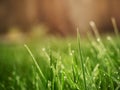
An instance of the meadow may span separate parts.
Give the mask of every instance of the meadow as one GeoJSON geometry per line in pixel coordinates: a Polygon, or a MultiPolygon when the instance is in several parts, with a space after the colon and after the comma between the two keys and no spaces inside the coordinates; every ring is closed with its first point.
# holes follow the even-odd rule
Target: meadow
{"type": "Polygon", "coordinates": [[[80,37],[79,33],[76,34],[78,34],[76,38],[53,38],[53,37],[38,41],[26,42],[28,43],[22,44],[10,43],[6,44],[1,42],[0,45],[0,90],[120,90],[120,44],[119,35],[110,35],[102,36],[102,37],[96,34],[95,38],[91,35],[87,35],[89,37],[85,38],[80,37]]]}

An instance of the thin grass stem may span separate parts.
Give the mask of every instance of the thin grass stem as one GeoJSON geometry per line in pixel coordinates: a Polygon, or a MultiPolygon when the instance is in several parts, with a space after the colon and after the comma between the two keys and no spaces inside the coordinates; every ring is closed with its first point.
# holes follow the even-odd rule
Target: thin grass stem
{"type": "Polygon", "coordinates": [[[78,28],[77,30],[77,35],[78,47],[78,51],[79,57],[81,61],[82,71],[83,73],[84,85],[85,90],[87,90],[86,79],[85,71],[83,58],[82,53],[80,41],[80,36],[78,28]]]}
{"type": "Polygon", "coordinates": [[[34,56],[28,46],[25,44],[24,47],[25,47],[32,58],[34,63],[35,63],[35,65],[43,79],[44,79],[45,83],[47,81],[40,68],[34,56]]]}
{"type": "Polygon", "coordinates": [[[111,18],[111,19],[114,30],[115,34],[119,40],[119,31],[117,26],[116,21],[114,17],[111,18]]]}
{"type": "Polygon", "coordinates": [[[97,39],[100,39],[100,36],[98,30],[94,21],[90,21],[90,23],[89,23],[93,31],[94,32],[97,39]]]}

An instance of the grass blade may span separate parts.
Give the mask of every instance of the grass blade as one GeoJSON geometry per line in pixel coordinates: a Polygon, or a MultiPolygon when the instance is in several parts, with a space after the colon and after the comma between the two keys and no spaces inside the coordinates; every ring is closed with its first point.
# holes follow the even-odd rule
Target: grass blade
{"type": "Polygon", "coordinates": [[[114,17],[111,18],[111,19],[114,30],[115,33],[118,39],[119,39],[119,31],[117,26],[116,21],[114,17]]]}
{"type": "Polygon", "coordinates": [[[77,30],[77,35],[78,47],[78,51],[79,57],[81,61],[82,72],[83,72],[84,85],[85,90],[87,90],[86,81],[85,71],[83,58],[82,53],[80,41],[80,36],[78,28],[77,30]]]}
{"type": "Polygon", "coordinates": [[[43,79],[44,79],[45,82],[47,82],[47,81],[40,68],[36,60],[28,46],[25,44],[24,47],[25,47],[32,58],[34,63],[35,63],[35,65],[43,79]]]}

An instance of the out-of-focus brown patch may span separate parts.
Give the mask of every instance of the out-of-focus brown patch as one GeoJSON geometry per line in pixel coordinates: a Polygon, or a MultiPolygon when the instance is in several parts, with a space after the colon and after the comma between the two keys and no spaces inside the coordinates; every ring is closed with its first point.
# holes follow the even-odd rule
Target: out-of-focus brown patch
{"type": "Polygon", "coordinates": [[[87,30],[90,30],[89,22],[92,20],[96,22],[96,24],[98,27],[100,32],[108,32],[112,31],[113,28],[112,27],[111,20],[110,22],[111,17],[115,17],[119,28],[120,26],[120,15],[119,8],[120,10],[119,4],[120,6],[120,1],[118,0],[110,0],[112,1],[106,0],[62,0],[51,0],[53,1],[47,0],[0,0],[0,33],[4,34],[5,33],[9,32],[10,28],[16,27],[20,29],[20,31],[24,32],[28,32],[34,27],[40,24],[42,24],[46,25],[49,29],[48,33],[51,34],[64,36],[69,35],[76,35],[76,30],[77,26],[79,28],[81,33],[83,33],[83,34],[87,32],[87,30]]]}

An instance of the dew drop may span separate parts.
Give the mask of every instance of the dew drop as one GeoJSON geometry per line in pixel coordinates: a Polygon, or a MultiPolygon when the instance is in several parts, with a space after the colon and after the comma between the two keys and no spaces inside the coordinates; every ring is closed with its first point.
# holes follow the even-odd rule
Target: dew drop
{"type": "Polygon", "coordinates": [[[111,40],[111,37],[109,36],[107,36],[107,40],[111,40]]]}
{"type": "Polygon", "coordinates": [[[106,76],[105,73],[104,76],[106,76]]]}
{"type": "Polygon", "coordinates": [[[98,88],[100,89],[102,87],[99,86],[98,88]]]}
{"type": "Polygon", "coordinates": [[[117,79],[119,80],[120,78],[118,75],[117,79]]]}
{"type": "Polygon", "coordinates": [[[42,51],[45,51],[47,49],[43,48],[42,47],[42,51]]]}
{"type": "Polygon", "coordinates": [[[107,86],[110,88],[110,85],[107,86]]]}

